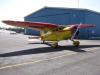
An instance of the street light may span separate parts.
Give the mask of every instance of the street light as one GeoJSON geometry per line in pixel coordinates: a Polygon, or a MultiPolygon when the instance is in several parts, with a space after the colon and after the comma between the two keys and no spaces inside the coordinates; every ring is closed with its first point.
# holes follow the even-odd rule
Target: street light
{"type": "Polygon", "coordinates": [[[79,7],[79,0],[77,1],[78,5],[78,9],[79,7]]]}

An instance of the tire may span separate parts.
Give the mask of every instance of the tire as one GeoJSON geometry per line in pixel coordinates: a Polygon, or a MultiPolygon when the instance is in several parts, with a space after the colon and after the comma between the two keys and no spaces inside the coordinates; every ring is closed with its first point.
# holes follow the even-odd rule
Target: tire
{"type": "Polygon", "coordinates": [[[73,46],[77,47],[81,44],[80,43],[79,41],[73,41],[73,46]]]}

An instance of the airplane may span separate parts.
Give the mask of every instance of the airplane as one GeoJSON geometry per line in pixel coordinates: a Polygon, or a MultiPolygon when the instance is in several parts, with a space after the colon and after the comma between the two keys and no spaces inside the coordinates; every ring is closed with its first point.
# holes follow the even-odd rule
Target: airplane
{"type": "Polygon", "coordinates": [[[75,36],[77,36],[79,33],[79,29],[84,28],[95,27],[95,25],[91,24],[80,24],[82,23],[78,24],[69,25],[63,26],[65,25],[59,25],[51,23],[36,22],[31,22],[25,21],[27,22],[23,21],[15,21],[9,20],[6,20],[2,21],[2,22],[9,25],[22,27],[27,28],[29,28],[40,31],[40,36],[38,37],[42,39],[41,40],[45,45],[48,41],[48,45],[49,43],[51,47],[56,48],[59,46],[58,43],[59,41],[66,40],[71,40],[73,42],[73,46],[78,47],[80,44],[80,42],[76,40],[74,40],[75,36]]]}

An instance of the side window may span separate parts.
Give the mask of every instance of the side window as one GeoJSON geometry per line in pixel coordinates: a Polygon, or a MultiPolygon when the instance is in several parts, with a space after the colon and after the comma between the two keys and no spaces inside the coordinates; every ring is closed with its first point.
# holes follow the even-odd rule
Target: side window
{"type": "Polygon", "coordinates": [[[54,29],[53,30],[53,31],[57,31],[62,30],[65,28],[63,27],[59,27],[54,29]]]}
{"type": "Polygon", "coordinates": [[[66,27],[61,26],[60,28],[59,26],[59,30],[62,30],[66,27]]]}
{"type": "Polygon", "coordinates": [[[44,31],[44,33],[47,33],[49,31],[44,31]]]}
{"type": "Polygon", "coordinates": [[[64,28],[60,27],[59,30],[62,30],[64,28]]]}

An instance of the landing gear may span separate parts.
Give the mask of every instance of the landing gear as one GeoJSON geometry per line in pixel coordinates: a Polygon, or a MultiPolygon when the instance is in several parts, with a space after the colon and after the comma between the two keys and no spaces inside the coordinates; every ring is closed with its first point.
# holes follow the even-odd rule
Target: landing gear
{"type": "Polygon", "coordinates": [[[42,43],[44,44],[45,42],[43,39],[42,43]]]}
{"type": "Polygon", "coordinates": [[[73,46],[78,47],[80,43],[79,41],[73,41],[73,46]]]}
{"type": "Polygon", "coordinates": [[[42,41],[42,43],[52,47],[55,48],[59,47],[58,46],[58,42],[49,42],[51,41],[47,42],[48,41],[44,42],[46,41],[42,41]]]}
{"type": "Polygon", "coordinates": [[[52,44],[51,43],[51,47],[56,48],[58,47],[58,42],[56,42],[52,44]]]}

